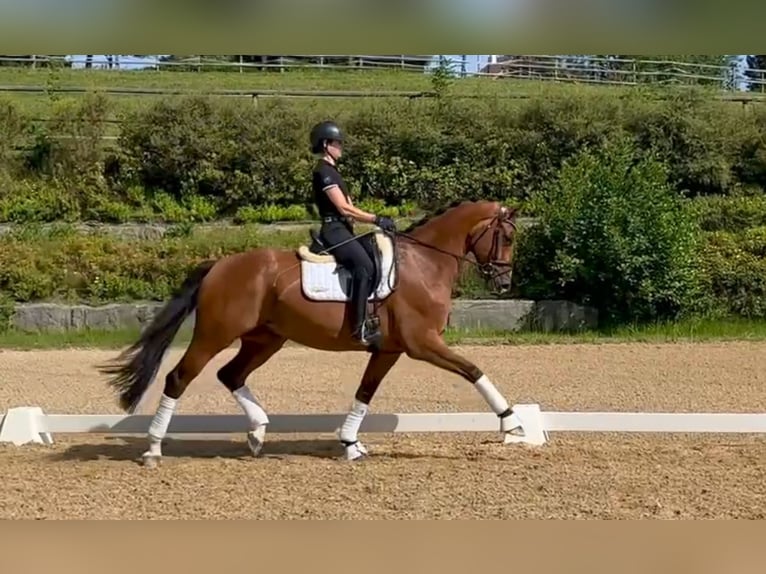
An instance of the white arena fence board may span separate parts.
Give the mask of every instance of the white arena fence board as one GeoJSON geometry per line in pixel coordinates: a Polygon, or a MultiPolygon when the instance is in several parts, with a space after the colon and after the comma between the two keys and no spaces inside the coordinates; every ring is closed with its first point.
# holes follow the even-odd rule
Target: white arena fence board
{"type": "MultiPolygon", "coordinates": [[[[511,442],[546,443],[548,432],[709,433],[766,433],[766,413],[683,413],[575,412],[540,411],[539,405],[513,405],[529,435],[529,440],[523,439],[511,442]]],[[[4,416],[0,416],[0,441],[21,444],[28,442],[52,442],[52,434],[146,434],[153,415],[46,414],[37,407],[22,407],[10,410],[4,416]]],[[[499,420],[492,412],[472,413],[433,413],[369,414],[362,423],[360,432],[374,433],[499,432],[499,420]]],[[[167,434],[214,434],[243,433],[249,431],[248,420],[244,415],[175,414],[171,420],[167,434]]],[[[270,414],[269,433],[333,433],[342,425],[346,415],[340,414],[270,414]]]]}
{"type": "Polygon", "coordinates": [[[614,412],[542,412],[544,430],[549,431],[588,432],[628,432],[651,433],[766,433],[766,414],[754,413],[642,413],[614,412]]]}
{"type": "MultiPolygon", "coordinates": [[[[464,432],[496,431],[500,428],[498,418],[492,413],[424,414],[369,414],[361,424],[360,432],[386,433],[391,432],[464,432]]],[[[104,432],[115,433],[145,433],[151,422],[153,415],[114,416],[108,415],[85,415],[74,418],[70,415],[47,415],[43,427],[50,433],[104,432]]],[[[248,418],[243,415],[187,415],[175,414],[171,420],[168,429],[168,434],[179,433],[244,433],[250,430],[248,418]]],[[[346,414],[279,414],[270,416],[269,433],[329,433],[340,427],[345,419],[346,414]]]]}

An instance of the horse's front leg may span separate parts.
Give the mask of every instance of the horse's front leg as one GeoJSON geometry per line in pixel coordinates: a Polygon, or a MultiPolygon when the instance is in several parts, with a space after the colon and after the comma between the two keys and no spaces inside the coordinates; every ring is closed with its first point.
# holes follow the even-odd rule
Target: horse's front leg
{"type": "Polygon", "coordinates": [[[425,333],[419,333],[407,341],[407,353],[411,358],[428,362],[438,367],[461,376],[473,385],[495,414],[499,417],[500,429],[505,435],[512,433],[516,434],[521,431],[521,420],[512,410],[508,402],[486,375],[478,366],[451,350],[442,339],[438,333],[433,331],[425,333]]]}
{"type": "Polygon", "coordinates": [[[371,355],[351,407],[339,432],[339,439],[344,446],[346,459],[351,461],[364,458],[369,452],[358,439],[358,432],[362,422],[369,409],[369,405],[381,382],[400,357],[402,353],[393,353],[375,352],[371,355]]]}

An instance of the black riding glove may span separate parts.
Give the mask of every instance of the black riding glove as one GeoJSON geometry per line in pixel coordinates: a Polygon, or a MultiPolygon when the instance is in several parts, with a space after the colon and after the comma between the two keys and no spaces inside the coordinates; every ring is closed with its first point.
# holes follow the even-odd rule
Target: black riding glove
{"type": "Polygon", "coordinates": [[[396,227],[395,222],[390,218],[386,216],[376,216],[375,224],[382,229],[388,231],[395,231],[396,227]]]}

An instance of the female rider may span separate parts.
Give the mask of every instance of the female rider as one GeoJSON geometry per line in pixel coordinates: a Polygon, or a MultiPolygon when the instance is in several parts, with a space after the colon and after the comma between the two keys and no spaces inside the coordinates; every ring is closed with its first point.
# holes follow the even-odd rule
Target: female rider
{"type": "Polygon", "coordinates": [[[352,297],[352,335],[365,346],[376,344],[380,338],[379,329],[367,324],[367,301],[373,289],[374,265],[372,255],[368,252],[366,243],[358,240],[353,231],[353,220],[372,223],[385,230],[395,231],[395,225],[391,218],[378,216],[359,209],[353,205],[346,185],[337,168],[337,161],[341,157],[344,135],[336,123],[331,121],[324,121],[314,126],[310,134],[311,151],[319,157],[313,172],[313,186],[314,200],[322,223],[319,234],[322,241],[339,263],[351,271],[353,279],[352,297]]]}

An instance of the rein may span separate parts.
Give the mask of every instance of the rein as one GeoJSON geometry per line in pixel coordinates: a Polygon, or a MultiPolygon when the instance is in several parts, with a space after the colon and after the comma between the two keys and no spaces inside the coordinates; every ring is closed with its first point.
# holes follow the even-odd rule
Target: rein
{"type": "MultiPolygon", "coordinates": [[[[465,261],[475,266],[480,273],[488,279],[492,280],[507,273],[512,264],[501,260],[498,258],[492,259],[483,264],[468,258],[467,254],[463,255],[453,253],[420,240],[405,232],[396,230],[392,232],[381,230],[387,235],[400,236],[422,246],[449,256],[455,258],[458,262],[465,261]]],[[[364,236],[374,234],[377,230],[373,229],[358,234],[333,246],[322,250],[320,254],[329,254],[339,246],[355,241],[364,236]]],[[[478,235],[478,237],[472,239],[470,247],[474,246],[495,224],[500,222],[500,214],[496,214],[478,235]]],[[[498,242],[501,231],[499,226],[495,226],[492,242],[491,252],[493,257],[497,257],[499,247],[498,242]]],[[[516,231],[518,226],[512,221],[507,221],[516,231]]],[[[388,280],[390,284],[391,269],[388,280]]],[[[394,241],[393,245],[396,250],[396,242],[394,241]]]]}

